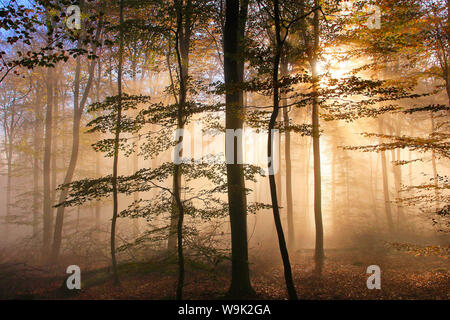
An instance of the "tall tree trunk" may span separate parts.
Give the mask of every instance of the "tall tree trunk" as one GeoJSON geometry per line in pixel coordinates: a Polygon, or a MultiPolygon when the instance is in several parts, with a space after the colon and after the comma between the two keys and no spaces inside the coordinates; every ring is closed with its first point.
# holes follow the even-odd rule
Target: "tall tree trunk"
{"type": "MultiPolygon", "coordinates": [[[[137,82],[136,78],[138,61],[137,60],[138,56],[136,44],[136,40],[133,43],[133,53],[131,57],[131,77],[133,93],[138,95],[139,91],[137,87],[137,82]]],[[[133,136],[135,144],[133,148],[132,159],[132,175],[139,170],[139,135],[137,134],[133,136]]],[[[134,218],[136,219],[132,219],[132,231],[134,238],[137,238],[140,232],[139,223],[139,218],[134,218]]],[[[140,198],[140,194],[138,191],[133,193],[133,199],[136,204],[136,209],[139,210],[138,202],[140,198]]],[[[136,118],[138,110],[134,116],[136,118]]]]}
{"type": "MultiPolygon", "coordinates": [[[[97,74],[98,76],[96,84],[96,102],[100,102],[101,79],[102,75],[102,68],[100,60],[102,58],[99,58],[97,65],[98,70],[97,74]]],[[[96,200],[95,209],[95,229],[97,232],[97,239],[99,239],[98,235],[99,233],[100,228],[101,212],[100,202],[96,200]]],[[[96,152],[96,167],[95,171],[96,173],[96,177],[100,177],[101,173],[100,171],[101,161],[100,153],[96,152]]],[[[100,50],[100,56],[102,52],[100,50]]]]}
{"type": "MultiPolygon", "coordinates": [[[[388,229],[391,234],[393,234],[394,230],[394,226],[393,222],[390,202],[389,189],[388,175],[387,171],[386,156],[385,151],[381,151],[380,154],[381,154],[382,172],[383,184],[383,188],[385,207],[386,218],[387,218],[388,229]]],[[[379,119],[379,124],[380,134],[384,133],[383,132],[383,126],[382,121],[383,120],[379,119]]]]}
{"type": "MultiPolygon", "coordinates": [[[[175,4],[177,12],[177,21],[176,42],[175,46],[178,64],[180,89],[177,114],[177,128],[178,130],[177,143],[180,147],[183,142],[182,130],[184,129],[185,119],[185,110],[187,99],[187,87],[189,59],[189,49],[191,33],[191,15],[192,5],[191,0],[187,0],[185,8],[183,0],[176,0],[175,4]]],[[[177,300],[182,300],[184,281],[184,263],[183,240],[183,233],[184,211],[183,205],[181,201],[181,164],[178,160],[182,159],[182,149],[175,148],[175,152],[180,152],[174,155],[175,162],[173,176],[173,185],[174,209],[171,218],[171,228],[176,228],[175,233],[177,237],[178,271],[178,276],[176,296],[177,300]]]]}
{"type": "Polygon", "coordinates": [[[117,181],[118,175],[119,145],[121,129],[122,105],[122,75],[123,61],[124,39],[123,31],[124,13],[123,15],[124,7],[123,0],[120,0],[120,13],[119,36],[119,52],[118,75],[117,83],[119,100],[118,101],[116,124],[114,144],[113,169],[112,181],[113,193],[113,212],[111,226],[110,242],[114,283],[115,285],[119,285],[119,281],[117,269],[115,239],[118,211],[118,183],[117,181]]]}
{"type": "MultiPolygon", "coordinates": [[[[79,101],[80,87],[81,59],[79,55],[76,60],[76,65],[74,85],[74,103],[72,137],[72,147],[70,159],[63,184],[68,184],[72,181],[78,159],[80,136],[80,128],[83,111],[85,105],[93,82],[95,66],[96,60],[92,60],[88,67],[88,79],[81,101],[79,101]]],[[[53,236],[53,241],[51,257],[51,261],[55,263],[58,258],[62,239],[62,235],[65,207],[60,205],[57,209],[55,224],[55,228],[53,236]]],[[[68,194],[68,189],[64,187],[61,191],[58,202],[59,203],[66,201],[68,194]]],[[[95,39],[98,40],[100,35],[103,23],[103,18],[101,18],[96,32],[95,39]]],[[[93,51],[96,52],[97,46],[94,45],[93,51]]],[[[82,47],[81,40],[78,47],[82,47]]]]}
{"type": "Polygon", "coordinates": [[[279,210],[279,206],[277,196],[277,191],[274,168],[274,164],[273,131],[279,112],[279,69],[281,56],[283,48],[283,40],[281,40],[281,27],[279,7],[279,0],[274,0],[273,2],[275,27],[276,31],[276,50],[273,62],[273,73],[272,77],[273,87],[273,111],[270,118],[268,129],[268,146],[267,148],[270,191],[272,203],[273,214],[278,237],[279,247],[283,262],[285,280],[289,297],[292,301],[298,299],[295,287],[293,281],[290,261],[283,230],[279,210]]]}
{"type": "MultiPolygon", "coordinates": [[[[59,117],[58,96],[58,84],[56,80],[54,84],[53,105],[53,128],[52,149],[51,172],[51,201],[53,206],[55,205],[57,184],[57,167],[58,149],[57,144],[58,146],[58,138],[59,134],[57,130],[57,126],[60,121],[59,117]]],[[[52,227],[53,224],[55,209],[52,207],[51,221],[50,223],[52,227]]],[[[52,237],[53,231],[49,236],[52,237]]]]}
{"type": "MultiPolygon", "coordinates": [[[[332,211],[333,231],[333,236],[336,236],[338,233],[338,225],[336,199],[336,169],[337,155],[337,151],[338,151],[335,143],[333,143],[332,148],[332,163],[331,165],[332,169],[331,176],[332,174],[331,189],[332,187],[331,194],[331,203],[332,211]]],[[[335,142],[334,140],[333,138],[333,142],[335,142]]]]}
{"type": "MultiPolygon", "coordinates": [[[[139,149],[138,142],[136,139],[136,147],[134,148],[133,155],[133,173],[137,172],[139,169],[139,164],[138,151],[139,149]]],[[[132,224],[133,222],[133,233],[135,238],[138,237],[139,233],[140,233],[139,222],[138,218],[134,219],[133,218],[132,224]]],[[[133,195],[133,199],[138,209],[138,202],[140,198],[140,193],[136,191],[133,195]]]]}
{"type": "Polygon", "coordinates": [[[40,157],[42,150],[42,121],[41,117],[42,113],[41,98],[41,94],[39,89],[37,86],[36,91],[36,99],[34,109],[35,116],[33,144],[34,146],[33,171],[33,238],[36,239],[38,235],[39,208],[39,204],[40,194],[39,190],[40,168],[39,163],[40,157]]]}
{"type": "Polygon", "coordinates": [[[304,153],[306,154],[305,160],[304,173],[305,190],[304,195],[305,204],[304,223],[303,233],[308,236],[305,238],[309,239],[310,229],[309,223],[310,219],[310,173],[311,153],[311,149],[312,143],[309,143],[309,139],[305,139],[304,149],[304,153]]]}
{"type": "Polygon", "coordinates": [[[402,177],[401,170],[401,166],[394,163],[394,161],[399,161],[401,160],[400,153],[400,149],[396,149],[398,150],[392,150],[391,155],[392,153],[393,168],[394,178],[395,190],[397,199],[397,222],[396,223],[397,227],[397,231],[399,231],[401,227],[401,224],[404,224],[403,208],[401,204],[401,203],[398,202],[399,197],[400,199],[401,187],[401,183],[402,177]]]}
{"type": "MultiPolygon", "coordinates": [[[[7,196],[6,203],[6,215],[5,236],[5,241],[8,241],[11,215],[11,209],[12,203],[11,204],[12,195],[12,168],[13,146],[13,123],[10,127],[10,130],[7,137],[4,138],[8,140],[7,147],[7,187],[6,198],[7,196]]],[[[14,117],[15,111],[12,112],[13,121],[14,123],[14,117]]]]}
{"type": "MultiPolygon", "coordinates": [[[[188,0],[184,9],[184,0],[176,0],[175,4],[177,8],[177,31],[176,52],[178,64],[180,88],[178,98],[178,111],[177,130],[184,130],[184,112],[187,96],[187,82],[189,74],[189,50],[191,34],[191,15],[192,5],[191,0],[188,0]]],[[[168,250],[169,254],[174,252],[178,241],[178,226],[180,218],[179,215],[179,209],[175,199],[174,198],[173,208],[171,216],[169,237],[168,242],[168,250]]],[[[179,165],[175,165],[175,168],[173,176],[173,193],[181,197],[180,195],[181,183],[181,173],[179,165]]],[[[182,143],[183,137],[180,135],[178,143],[182,143]]],[[[180,152],[176,157],[182,157],[182,148],[180,152]]]]}
{"type": "MultiPolygon", "coordinates": [[[[98,200],[95,205],[95,230],[98,232],[100,229],[101,211],[100,203],[98,200]]],[[[100,169],[100,154],[98,153],[96,153],[96,177],[100,177],[101,174],[100,169]]]]}
{"type": "MultiPolygon", "coordinates": [[[[233,144],[233,150],[226,150],[227,166],[227,181],[231,234],[232,260],[232,277],[229,295],[236,298],[255,295],[250,282],[248,254],[247,231],[247,208],[243,170],[243,165],[238,162],[238,154],[242,156],[242,138],[238,133],[233,144]],[[234,155],[232,160],[230,155],[234,155]]],[[[243,92],[241,86],[244,79],[244,62],[242,57],[245,28],[247,18],[248,0],[234,0],[226,0],[225,24],[224,29],[224,70],[226,93],[226,129],[235,131],[243,128],[243,92]]]]}
{"type": "MultiPolygon", "coordinates": [[[[275,174],[275,178],[276,184],[279,188],[277,194],[278,203],[281,208],[282,204],[282,175],[282,169],[281,171],[282,162],[281,158],[282,138],[281,140],[282,135],[278,133],[278,142],[276,146],[276,151],[274,155],[277,159],[278,167],[278,169],[275,174]]],[[[281,120],[280,119],[280,115],[278,115],[277,121],[281,120]]]]}
{"type": "MultiPolygon", "coordinates": [[[[432,149],[431,153],[432,167],[434,184],[435,196],[435,210],[436,212],[440,210],[439,193],[438,175],[436,161],[436,157],[434,149],[432,149]]],[[[430,112],[431,122],[431,129],[433,135],[435,132],[435,126],[436,128],[435,121],[433,111],[430,112]]]]}
{"type": "MultiPolygon", "coordinates": [[[[314,13],[313,22],[314,42],[311,62],[312,78],[312,93],[313,97],[312,112],[312,125],[313,147],[314,169],[314,211],[316,234],[315,249],[316,271],[321,274],[324,256],[324,240],[322,216],[321,177],[320,141],[319,116],[319,111],[318,83],[319,81],[317,71],[319,40],[320,29],[319,28],[319,13],[317,9],[314,13]]],[[[318,1],[315,0],[315,5],[318,6],[318,1]]]]}
{"type": "MultiPolygon", "coordinates": [[[[282,99],[283,112],[283,116],[285,131],[285,168],[285,172],[286,178],[285,182],[286,186],[286,199],[287,215],[288,237],[288,245],[290,250],[295,250],[295,230],[294,226],[293,205],[292,180],[292,174],[291,151],[291,136],[289,128],[290,124],[289,113],[287,99],[287,94],[284,93],[282,99]]],[[[281,75],[284,77],[288,76],[288,63],[286,55],[283,55],[281,62],[281,75]]]]}
{"type": "MultiPolygon", "coordinates": [[[[370,188],[370,194],[371,198],[373,215],[375,222],[375,226],[378,227],[378,222],[377,203],[376,199],[377,183],[377,179],[374,179],[373,160],[371,156],[370,163],[370,182],[369,180],[370,188]],[[374,187],[374,183],[375,181],[375,185],[374,187]]],[[[375,170],[375,178],[377,175],[377,170],[375,170]]]]}
{"type": "MultiPolygon", "coordinates": [[[[45,122],[45,139],[44,148],[43,171],[43,244],[42,253],[43,261],[47,261],[50,253],[51,241],[51,227],[52,229],[51,220],[52,213],[51,190],[51,159],[52,145],[53,117],[53,69],[49,67],[47,70],[46,86],[47,96],[47,102],[45,122]]],[[[49,31],[49,36],[48,43],[52,43],[51,31],[49,31]]]]}

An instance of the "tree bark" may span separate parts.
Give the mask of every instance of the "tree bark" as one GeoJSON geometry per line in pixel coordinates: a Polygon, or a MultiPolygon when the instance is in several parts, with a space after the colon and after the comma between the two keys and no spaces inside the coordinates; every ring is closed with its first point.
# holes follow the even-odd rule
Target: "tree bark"
{"type": "MultiPolygon", "coordinates": [[[[184,113],[187,96],[187,84],[189,73],[189,51],[192,25],[191,16],[192,5],[191,0],[187,1],[185,9],[184,8],[184,0],[176,0],[175,4],[177,8],[177,33],[176,50],[180,80],[180,88],[178,98],[178,109],[177,130],[184,130],[184,113]]],[[[169,254],[175,251],[178,240],[179,208],[174,198],[173,210],[171,215],[170,228],[168,243],[168,250],[169,254]]],[[[181,173],[179,165],[175,165],[175,169],[173,175],[173,193],[180,196],[181,182],[181,173]]],[[[182,157],[182,148],[179,154],[175,157],[182,157]]],[[[183,137],[181,136],[178,143],[182,143],[183,137]]]]}
{"type": "MultiPolygon", "coordinates": [[[[440,210],[439,193],[438,175],[436,161],[436,157],[434,149],[432,149],[431,154],[432,164],[433,178],[434,182],[435,198],[435,211],[437,212],[440,210]]],[[[433,135],[435,132],[435,126],[436,128],[435,121],[433,111],[430,112],[431,122],[431,129],[433,135]]]]}
{"type": "MultiPolygon", "coordinates": [[[[51,157],[52,145],[53,117],[53,69],[48,66],[47,71],[46,87],[47,95],[47,102],[45,122],[45,139],[44,148],[43,171],[43,240],[42,255],[43,261],[47,261],[50,253],[51,243],[51,227],[52,229],[51,220],[52,213],[51,190],[51,157]]],[[[50,43],[52,42],[52,38],[50,34],[48,41],[50,43]]]]}
{"type": "MultiPolygon", "coordinates": [[[[179,73],[179,77],[180,88],[177,115],[177,127],[179,134],[177,137],[177,144],[182,146],[183,140],[183,136],[181,132],[184,128],[185,122],[185,110],[187,99],[187,87],[189,59],[189,49],[191,33],[191,15],[192,5],[191,0],[187,0],[185,8],[183,0],[176,0],[175,5],[177,12],[177,20],[176,43],[175,47],[176,51],[179,73]]],[[[184,263],[183,240],[183,233],[184,211],[183,205],[181,201],[181,163],[177,161],[174,166],[173,179],[173,187],[174,207],[171,218],[171,231],[170,235],[176,235],[177,243],[178,265],[178,276],[176,296],[177,301],[182,299],[184,280],[184,263]]],[[[175,160],[182,158],[182,150],[174,149],[180,153],[173,156],[175,160]]]]}
{"type": "Polygon", "coordinates": [[[39,208],[40,191],[39,190],[40,168],[39,163],[40,157],[42,150],[42,137],[43,133],[42,122],[41,116],[42,116],[41,96],[40,91],[38,86],[36,89],[36,99],[34,109],[35,116],[33,145],[34,145],[33,173],[33,233],[33,238],[36,239],[38,235],[39,208]]]}
{"type": "Polygon", "coordinates": [[[119,53],[118,76],[118,95],[119,99],[118,101],[116,125],[115,134],[114,145],[113,168],[112,182],[113,192],[113,212],[111,226],[110,244],[111,248],[112,265],[114,281],[114,285],[119,285],[119,280],[117,268],[116,256],[115,239],[116,227],[118,212],[118,183],[117,181],[118,175],[119,145],[121,129],[122,105],[122,79],[123,57],[124,37],[123,32],[124,12],[124,7],[123,0],[120,0],[120,13],[119,36],[119,53]]]}
{"type": "MultiPolygon", "coordinates": [[[[402,177],[401,166],[394,163],[393,162],[393,167],[394,179],[395,189],[397,200],[400,198],[401,186],[402,177]]],[[[403,209],[401,203],[397,202],[397,221],[396,223],[397,227],[397,231],[399,231],[401,227],[401,224],[404,224],[404,220],[403,209]]],[[[401,160],[400,153],[400,149],[395,150],[397,151],[393,150],[391,151],[393,161],[399,161],[401,160]]]]}
{"type": "MultiPolygon", "coordinates": [[[[382,170],[383,185],[383,189],[385,206],[385,210],[387,221],[388,229],[391,234],[393,234],[394,230],[394,226],[393,222],[390,202],[389,189],[389,185],[387,172],[387,168],[385,151],[380,152],[381,156],[382,170]]],[[[379,126],[380,132],[382,135],[383,131],[383,126],[382,121],[383,120],[379,119],[379,126]]]]}
{"type": "MultiPolygon", "coordinates": [[[[80,128],[83,111],[85,105],[93,82],[94,76],[95,64],[96,60],[91,61],[88,68],[88,79],[81,101],[79,101],[80,87],[81,59],[79,55],[76,60],[76,66],[74,84],[74,103],[72,137],[72,146],[70,160],[63,183],[64,184],[69,184],[72,180],[76,167],[78,158],[80,137],[80,128]]],[[[59,255],[62,238],[62,234],[65,208],[64,206],[59,206],[57,209],[55,224],[55,228],[53,236],[53,241],[51,257],[51,260],[54,264],[57,260],[59,255]]],[[[63,188],[58,199],[58,203],[62,203],[67,200],[68,193],[68,188],[63,188]]],[[[102,29],[103,22],[103,18],[101,18],[96,33],[95,39],[98,40],[102,29]]],[[[95,54],[97,47],[95,44],[93,48],[95,54]]],[[[81,42],[78,47],[81,48],[81,42]]]]}
{"type": "MultiPolygon", "coordinates": [[[[331,189],[332,187],[331,194],[331,201],[333,225],[333,232],[335,237],[338,233],[338,220],[337,216],[336,195],[336,173],[337,151],[337,147],[335,143],[333,143],[332,152],[333,153],[332,158],[332,171],[331,176],[332,174],[331,189]]],[[[335,142],[334,140],[333,138],[333,142],[335,142]]]]}
{"type": "Polygon", "coordinates": [[[274,168],[273,130],[279,113],[279,70],[280,62],[283,46],[283,40],[281,40],[281,27],[279,7],[279,0],[274,0],[273,2],[275,27],[276,31],[276,45],[273,63],[273,73],[272,77],[273,87],[273,111],[270,118],[268,129],[268,145],[267,149],[270,191],[272,203],[273,214],[278,237],[279,246],[284,268],[284,276],[289,297],[292,301],[298,299],[295,287],[293,281],[290,261],[283,230],[279,210],[279,206],[277,196],[277,191],[274,168]]]}
{"type": "MultiPolygon", "coordinates": [[[[285,131],[285,151],[285,169],[286,179],[285,183],[286,187],[286,199],[287,215],[288,237],[288,245],[290,250],[295,250],[295,230],[294,226],[293,205],[292,178],[291,148],[291,136],[289,128],[290,125],[289,112],[287,105],[287,95],[283,94],[282,102],[283,110],[283,116],[285,131]]],[[[281,62],[281,72],[282,76],[288,76],[288,63],[286,55],[283,55],[281,62]]]]}
{"type": "MultiPolygon", "coordinates": [[[[58,96],[58,84],[56,80],[54,84],[53,97],[53,128],[52,149],[51,172],[51,197],[52,209],[51,220],[50,225],[53,227],[55,209],[52,207],[55,205],[57,184],[57,172],[58,144],[58,137],[59,135],[57,130],[57,126],[60,121],[59,117],[58,96]]],[[[53,232],[51,231],[50,237],[52,237],[53,232]]]]}

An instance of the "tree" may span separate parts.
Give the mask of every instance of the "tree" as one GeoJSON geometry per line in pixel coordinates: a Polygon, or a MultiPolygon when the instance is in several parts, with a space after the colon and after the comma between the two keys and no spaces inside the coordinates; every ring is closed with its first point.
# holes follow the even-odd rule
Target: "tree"
{"type": "MultiPolygon", "coordinates": [[[[76,63],[74,85],[73,118],[72,141],[72,147],[70,160],[63,183],[63,184],[67,184],[71,182],[75,171],[78,159],[81,121],[83,113],[94,79],[94,74],[96,63],[96,59],[91,60],[88,66],[88,79],[80,102],[80,85],[81,63],[81,58],[79,55],[76,59],[76,63]]],[[[61,245],[65,206],[60,206],[57,210],[55,223],[55,227],[52,247],[51,260],[53,263],[57,261],[61,245]]],[[[103,14],[99,14],[101,15],[97,28],[93,46],[93,53],[95,56],[97,49],[97,44],[101,34],[103,26],[103,14]]],[[[58,203],[61,203],[65,201],[67,197],[67,189],[62,189],[59,196],[58,203]]],[[[79,39],[78,44],[79,49],[83,48],[84,39],[79,39]]]]}
{"type": "Polygon", "coordinates": [[[12,208],[12,181],[14,173],[14,163],[16,145],[20,137],[20,128],[24,122],[25,114],[24,105],[28,94],[24,92],[16,78],[9,81],[4,81],[2,88],[1,103],[2,103],[0,111],[1,120],[1,124],[3,128],[4,144],[4,150],[6,158],[7,175],[6,196],[6,211],[5,222],[6,226],[5,241],[8,241],[9,225],[13,219],[11,214],[12,208]]]}
{"type": "Polygon", "coordinates": [[[111,226],[111,252],[114,281],[115,285],[119,285],[119,281],[117,269],[115,239],[116,222],[118,215],[118,183],[117,179],[118,175],[118,164],[120,135],[121,131],[122,111],[122,75],[123,55],[124,39],[123,35],[124,9],[124,5],[123,0],[120,0],[120,10],[119,33],[119,55],[118,76],[118,80],[117,84],[118,88],[117,116],[114,141],[113,168],[112,182],[113,194],[113,212],[111,226]]]}
{"type": "Polygon", "coordinates": [[[278,0],[274,0],[273,7],[273,13],[275,28],[276,44],[273,60],[273,73],[272,77],[273,89],[273,109],[269,123],[268,130],[268,157],[269,179],[273,212],[278,238],[280,250],[283,261],[286,284],[290,300],[294,300],[298,299],[294,284],[293,283],[291,267],[283,230],[280,217],[276,186],[274,172],[274,168],[273,131],[280,107],[279,104],[279,85],[279,69],[283,46],[289,32],[289,28],[286,28],[284,37],[281,33],[282,31],[280,12],[280,8],[278,0]]]}
{"type": "MultiPolygon", "coordinates": [[[[43,242],[42,255],[43,261],[47,261],[50,255],[51,245],[52,214],[51,189],[51,179],[50,177],[51,173],[50,169],[51,163],[51,153],[53,129],[53,71],[52,66],[47,67],[46,90],[46,97],[47,101],[46,105],[45,128],[44,156],[43,163],[43,193],[44,197],[43,202],[43,242]]],[[[49,47],[53,41],[53,23],[50,18],[48,18],[47,29],[47,40],[49,47]]]]}
{"type": "MultiPolygon", "coordinates": [[[[234,297],[254,296],[254,291],[251,287],[248,260],[247,227],[247,209],[243,168],[238,159],[238,155],[242,155],[242,139],[238,134],[233,142],[233,150],[226,150],[227,164],[227,176],[228,198],[230,215],[232,253],[232,279],[229,294],[234,297]]],[[[224,73],[226,93],[226,129],[235,132],[242,129],[242,111],[243,99],[242,84],[244,79],[243,42],[247,17],[248,0],[226,0],[224,35],[224,73]]]]}

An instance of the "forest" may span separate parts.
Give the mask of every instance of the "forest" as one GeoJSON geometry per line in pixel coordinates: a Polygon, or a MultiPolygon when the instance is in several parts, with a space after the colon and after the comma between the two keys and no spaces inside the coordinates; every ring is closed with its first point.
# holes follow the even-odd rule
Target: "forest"
{"type": "Polygon", "coordinates": [[[450,299],[450,195],[449,191],[450,145],[450,25],[449,0],[0,0],[0,300],[20,299],[75,300],[444,300],[450,299]]]}

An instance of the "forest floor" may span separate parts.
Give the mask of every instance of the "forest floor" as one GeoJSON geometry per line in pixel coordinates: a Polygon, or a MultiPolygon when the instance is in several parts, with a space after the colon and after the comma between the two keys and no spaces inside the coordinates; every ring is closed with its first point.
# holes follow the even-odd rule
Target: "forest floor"
{"type": "MultiPolygon", "coordinates": [[[[300,299],[450,299],[450,264],[448,258],[448,246],[443,253],[433,249],[422,252],[408,252],[382,248],[370,250],[352,249],[327,250],[321,277],[314,271],[313,250],[298,250],[290,255],[294,279],[300,299]],[[369,265],[378,265],[381,269],[381,290],[369,290],[365,284],[370,275],[365,272],[369,265]]],[[[60,276],[44,276],[36,269],[18,264],[8,272],[0,269],[0,299],[173,299],[177,277],[177,266],[175,261],[170,262],[166,258],[155,261],[123,264],[119,266],[120,286],[114,286],[109,268],[96,269],[82,274],[82,289],[75,294],[61,288],[66,280],[60,276]]],[[[229,265],[224,264],[215,268],[187,260],[184,299],[224,299],[229,283],[229,265]]],[[[257,294],[256,299],[287,299],[284,281],[283,270],[278,250],[275,254],[252,257],[251,270],[252,284],[257,294]]]]}

